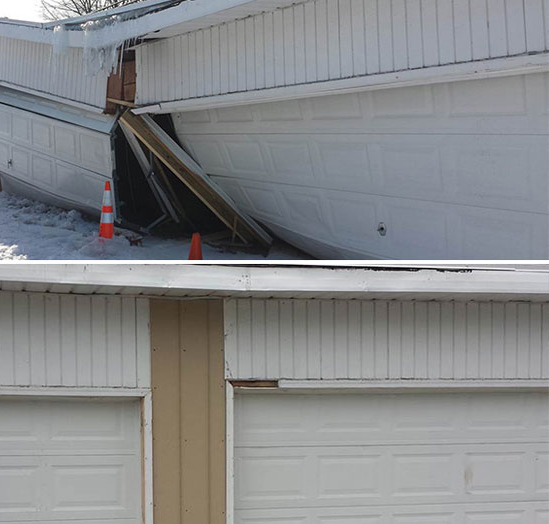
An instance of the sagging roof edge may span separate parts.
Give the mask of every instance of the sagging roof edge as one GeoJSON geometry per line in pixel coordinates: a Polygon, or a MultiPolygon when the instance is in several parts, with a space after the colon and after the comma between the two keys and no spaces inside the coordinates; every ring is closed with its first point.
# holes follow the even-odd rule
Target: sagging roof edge
{"type": "Polygon", "coordinates": [[[443,297],[477,296],[496,297],[530,296],[549,300],[549,267],[545,265],[523,265],[519,267],[508,265],[434,265],[372,264],[361,266],[353,265],[329,265],[325,262],[320,265],[288,265],[155,264],[0,264],[0,289],[20,291],[157,296],[166,295],[173,298],[198,295],[215,297],[264,296],[278,297],[303,296],[325,298],[339,298],[343,297],[366,298],[376,294],[417,297],[443,297]]]}
{"type": "MultiPolygon", "coordinates": [[[[40,43],[55,44],[55,27],[66,27],[66,44],[70,47],[86,47],[86,46],[106,48],[119,43],[145,37],[155,38],[155,33],[170,27],[189,22],[195,24],[211,15],[216,15],[216,23],[221,23],[242,17],[232,15],[230,10],[248,5],[251,13],[256,13],[258,8],[253,9],[254,4],[262,5],[260,0],[195,0],[177,1],[172,5],[156,0],[151,4],[151,9],[144,9],[140,2],[125,9],[126,18],[119,21],[116,25],[116,30],[112,31],[112,25],[101,26],[99,22],[118,15],[117,10],[107,11],[100,14],[95,13],[79,18],[63,20],[53,23],[33,23],[0,18],[0,36],[40,43]],[[135,17],[127,16],[130,11],[137,13],[135,17]],[[98,24],[95,29],[94,24],[98,24]]],[[[277,7],[278,1],[282,7],[293,2],[291,0],[273,0],[273,10],[277,7]]],[[[213,25],[207,21],[206,26],[213,25]]],[[[295,3],[304,0],[294,0],[295,3]]]]}

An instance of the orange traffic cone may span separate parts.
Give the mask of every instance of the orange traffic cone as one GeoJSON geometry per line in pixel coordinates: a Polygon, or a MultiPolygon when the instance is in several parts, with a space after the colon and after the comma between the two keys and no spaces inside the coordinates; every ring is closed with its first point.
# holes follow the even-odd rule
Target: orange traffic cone
{"type": "Polygon", "coordinates": [[[189,255],[189,260],[203,260],[201,241],[200,233],[194,233],[192,237],[189,255]]]}
{"type": "Polygon", "coordinates": [[[114,234],[114,220],[112,200],[111,186],[108,180],[105,184],[105,186],[100,224],[99,236],[102,238],[112,239],[114,234]]]}

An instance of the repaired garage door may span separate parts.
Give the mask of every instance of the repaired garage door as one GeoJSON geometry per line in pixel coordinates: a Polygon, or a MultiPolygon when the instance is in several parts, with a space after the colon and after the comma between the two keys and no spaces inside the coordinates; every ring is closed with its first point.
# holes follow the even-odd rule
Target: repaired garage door
{"type": "Polygon", "coordinates": [[[494,393],[432,393],[419,394],[239,394],[235,399],[235,522],[239,524],[321,524],[548,524],[549,517],[549,396],[540,392],[494,393]]]}
{"type": "Polygon", "coordinates": [[[99,524],[116,522],[136,524],[141,521],[140,412],[138,402],[63,400],[0,400],[0,522],[27,522],[40,523],[77,521],[81,524],[99,524]]]}

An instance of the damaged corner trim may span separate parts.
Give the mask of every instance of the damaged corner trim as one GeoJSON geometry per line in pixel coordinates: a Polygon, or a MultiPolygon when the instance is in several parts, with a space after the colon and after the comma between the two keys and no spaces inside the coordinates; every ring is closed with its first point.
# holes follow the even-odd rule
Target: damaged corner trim
{"type": "Polygon", "coordinates": [[[279,387],[279,380],[229,380],[229,382],[233,388],[247,388],[264,389],[268,388],[271,389],[279,387]]]}

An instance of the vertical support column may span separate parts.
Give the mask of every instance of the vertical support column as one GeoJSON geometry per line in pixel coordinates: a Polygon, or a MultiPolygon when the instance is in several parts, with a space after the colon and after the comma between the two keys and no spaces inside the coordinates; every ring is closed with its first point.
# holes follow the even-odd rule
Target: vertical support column
{"type": "Polygon", "coordinates": [[[150,300],[151,320],[153,420],[153,472],[154,494],[154,523],[181,524],[181,456],[180,433],[180,375],[179,368],[180,356],[179,325],[179,305],[178,301],[158,300],[150,300]]]}
{"type": "Polygon", "coordinates": [[[152,369],[155,502],[155,521],[164,524],[225,524],[226,478],[224,350],[223,323],[223,301],[175,301],[151,301],[151,324],[153,355],[152,369]]]}

